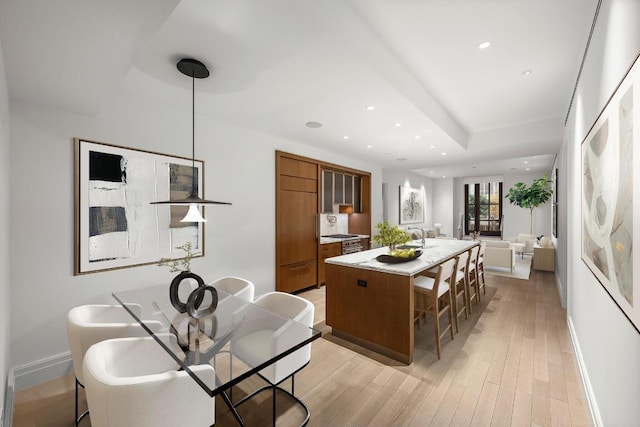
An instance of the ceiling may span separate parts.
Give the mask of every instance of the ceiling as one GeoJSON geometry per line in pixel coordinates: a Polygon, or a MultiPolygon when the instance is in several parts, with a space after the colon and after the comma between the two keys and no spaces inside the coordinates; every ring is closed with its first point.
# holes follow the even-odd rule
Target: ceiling
{"type": "Polygon", "coordinates": [[[181,57],[195,57],[210,67],[211,77],[196,84],[198,113],[272,135],[320,147],[380,165],[384,169],[407,170],[435,178],[494,175],[518,170],[549,171],[562,142],[563,123],[598,0],[222,0],[123,0],[109,1],[63,0],[0,0],[0,33],[11,101],[37,104],[84,114],[97,115],[118,88],[157,102],[178,103],[186,98],[174,95],[191,91],[190,83],[174,66],[181,57]],[[306,122],[321,122],[319,129],[305,126],[306,122]],[[482,41],[491,41],[490,48],[477,48],[482,41]]]}

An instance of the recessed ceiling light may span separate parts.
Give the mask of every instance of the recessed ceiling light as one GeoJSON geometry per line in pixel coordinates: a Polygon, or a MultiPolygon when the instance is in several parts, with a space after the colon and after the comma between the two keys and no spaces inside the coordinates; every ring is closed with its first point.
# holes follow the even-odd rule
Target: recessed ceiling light
{"type": "Polygon", "coordinates": [[[367,145],[367,148],[370,149],[372,148],[372,145],[367,145]]]}
{"type": "Polygon", "coordinates": [[[435,149],[436,147],[437,146],[432,144],[428,147],[431,149],[435,149]]]}
{"type": "Polygon", "coordinates": [[[483,43],[478,44],[478,48],[481,49],[485,49],[491,46],[491,42],[487,41],[481,42],[483,43]]]}
{"type": "Polygon", "coordinates": [[[531,75],[533,72],[533,70],[529,69],[528,70],[524,70],[522,73],[522,75],[527,76],[531,75]]]}
{"type": "Polygon", "coordinates": [[[446,156],[448,154],[446,152],[442,152],[441,154],[442,156],[446,156]]]}
{"type": "Polygon", "coordinates": [[[443,174],[442,178],[446,178],[445,174],[444,176],[443,174]]]}
{"type": "Polygon", "coordinates": [[[400,123],[395,123],[395,127],[400,127],[403,125],[400,123]]]}
{"type": "Polygon", "coordinates": [[[421,138],[420,135],[416,135],[415,134],[414,139],[420,139],[421,138]]]}
{"type": "Polygon", "coordinates": [[[305,123],[305,126],[309,128],[320,128],[322,125],[322,123],[314,121],[310,121],[305,123]]]}
{"type": "Polygon", "coordinates": [[[528,160],[527,162],[525,159],[524,164],[528,164],[528,160]]]}
{"type": "Polygon", "coordinates": [[[433,174],[434,172],[435,171],[430,171],[430,174],[433,174]]]}
{"type": "Polygon", "coordinates": [[[526,171],[529,171],[530,169],[531,168],[526,168],[526,171]]]}
{"type": "Polygon", "coordinates": [[[349,136],[348,135],[344,135],[342,138],[345,140],[349,139],[349,136]]]}
{"type": "Polygon", "coordinates": [[[369,105],[365,107],[366,110],[371,111],[375,109],[375,106],[371,105],[369,105]]]}

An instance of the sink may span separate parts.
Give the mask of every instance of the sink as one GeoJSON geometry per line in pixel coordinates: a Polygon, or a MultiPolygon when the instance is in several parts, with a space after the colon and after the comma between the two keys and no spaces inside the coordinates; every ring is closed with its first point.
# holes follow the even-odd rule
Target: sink
{"type": "Polygon", "coordinates": [[[423,246],[419,245],[403,244],[405,245],[400,245],[395,248],[399,249],[421,249],[422,247],[423,246]]]}

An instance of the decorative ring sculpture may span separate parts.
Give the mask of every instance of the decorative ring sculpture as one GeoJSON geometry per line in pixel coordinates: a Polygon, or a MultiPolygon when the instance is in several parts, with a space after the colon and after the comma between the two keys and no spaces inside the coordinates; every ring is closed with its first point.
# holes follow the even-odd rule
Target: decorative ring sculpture
{"type": "Polygon", "coordinates": [[[218,295],[217,290],[212,286],[206,285],[197,288],[189,295],[186,306],[187,310],[189,316],[195,319],[200,319],[214,313],[217,307],[218,301],[218,295]],[[206,292],[211,292],[211,302],[209,306],[205,308],[198,308],[204,298],[206,292]]]}
{"type": "MultiPolygon", "coordinates": [[[[179,289],[180,285],[184,280],[189,279],[194,279],[198,284],[198,289],[205,286],[204,281],[201,277],[189,271],[183,271],[172,280],[170,287],[170,299],[171,303],[176,310],[181,313],[185,313],[187,309],[186,303],[180,301],[179,294],[179,289]]],[[[204,294],[198,294],[200,295],[199,299],[195,301],[198,307],[202,301],[204,294]]],[[[216,296],[216,305],[217,303],[217,294],[216,296]]]]}

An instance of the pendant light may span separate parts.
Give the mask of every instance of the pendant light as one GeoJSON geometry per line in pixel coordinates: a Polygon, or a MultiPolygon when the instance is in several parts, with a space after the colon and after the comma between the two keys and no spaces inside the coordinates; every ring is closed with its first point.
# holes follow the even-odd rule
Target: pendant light
{"type": "Polygon", "coordinates": [[[177,64],[177,69],[183,74],[192,78],[192,184],[191,193],[186,198],[173,200],[152,202],[150,204],[187,205],[189,208],[187,213],[181,222],[207,222],[201,215],[198,206],[211,205],[230,205],[232,203],[207,200],[201,198],[197,195],[196,186],[195,147],[195,78],[201,79],[207,78],[210,73],[206,66],[201,62],[197,60],[189,58],[183,58],[177,64]]]}

